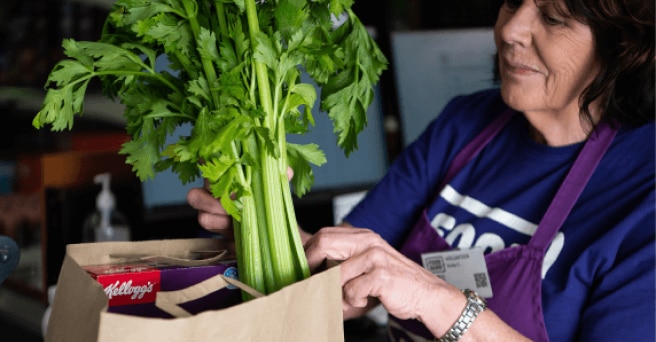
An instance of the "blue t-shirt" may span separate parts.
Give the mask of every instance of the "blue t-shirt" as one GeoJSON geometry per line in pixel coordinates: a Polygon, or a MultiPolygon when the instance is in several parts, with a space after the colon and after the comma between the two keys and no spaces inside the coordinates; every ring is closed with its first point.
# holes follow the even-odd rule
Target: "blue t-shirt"
{"type": "MultiPolygon", "coordinates": [[[[528,136],[528,123],[523,115],[515,115],[504,129],[441,191],[438,187],[455,155],[496,116],[507,108],[496,88],[453,99],[412,145],[395,160],[388,173],[344,219],[354,226],[372,229],[398,249],[424,209],[433,227],[454,247],[485,247],[487,253],[514,245],[527,244],[584,143],[558,147],[537,144],[528,136]]],[[[593,341],[630,340],[654,341],[656,316],[655,273],[655,214],[655,124],[651,123],[640,127],[622,127],[598,166],[547,252],[543,266],[542,299],[545,321],[550,339],[554,341],[593,341]]]]}

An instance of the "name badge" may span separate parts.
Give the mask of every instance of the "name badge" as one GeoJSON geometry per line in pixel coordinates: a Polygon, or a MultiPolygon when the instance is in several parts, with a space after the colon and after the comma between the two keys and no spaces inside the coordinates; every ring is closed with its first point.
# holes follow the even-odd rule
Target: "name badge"
{"type": "Polygon", "coordinates": [[[481,297],[488,298],[492,298],[492,291],[483,252],[483,248],[472,248],[470,249],[426,253],[422,254],[422,259],[423,267],[427,269],[432,273],[453,285],[461,289],[470,289],[478,293],[481,297]]]}

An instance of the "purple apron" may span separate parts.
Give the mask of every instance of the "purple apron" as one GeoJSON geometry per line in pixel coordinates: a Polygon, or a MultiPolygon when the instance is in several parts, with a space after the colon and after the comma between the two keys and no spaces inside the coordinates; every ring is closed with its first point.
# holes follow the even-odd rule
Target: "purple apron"
{"type": "MultiPolygon", "coordinates": [[[[585,144],[527,245],[511,247],[485,255],[485,259],[494,297],[488,299],[488,307],[505,322],[533,341],[548,341],[542,310],[541,283],[543,260],[546,250],[562,225],[618,130],[602,123],[592,134],[585,144]]],[[[453,248],[432,228],[425,210],[399,251],[416,262],[422,265],[421,257],[423,253],[445,250],[453,248]]],[[[472,159],[485,147],[508,122],[515,112],[508,109],[498,117],[467,145],[454,159],[448,170],[440,190],[472,159]]],[[[415,320],[401,320],[390,315],[388,325],[388,332],[392,341],[419,341],[423,339],[434,340],[433,336],[423,324],[415,320]]]]}

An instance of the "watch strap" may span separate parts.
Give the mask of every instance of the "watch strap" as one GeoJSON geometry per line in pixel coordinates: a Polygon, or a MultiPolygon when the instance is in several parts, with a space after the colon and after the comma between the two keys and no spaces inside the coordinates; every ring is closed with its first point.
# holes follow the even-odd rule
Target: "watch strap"
{"type": "Polygon", "coordinates": [[[444,336],[435,340],[438,342],[455,342],[459,340],[464,333],[471,325],[476,318],[486,307],[486,303],[484,299],[480,297],[477,293],[468,289],[462,291],[467,299],[467,303],[462,313],[458,319],[444,336]]]}

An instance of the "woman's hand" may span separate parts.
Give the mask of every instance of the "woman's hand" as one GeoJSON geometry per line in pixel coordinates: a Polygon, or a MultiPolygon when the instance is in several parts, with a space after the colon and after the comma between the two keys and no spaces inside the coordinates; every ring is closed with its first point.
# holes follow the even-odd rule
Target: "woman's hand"
{"type": "Polygon", "coordinates": [[[204,188],[194,188],[189,191],[187,195],[187,200],[190,205],[198,211],[198,221],[201,227],[211,232],[220,234],[231,239],[234,236],[232,228],[232,218],[225,210],[218,199],[212,196],[208,189],[208,184],[206,180],[204,188]]]}
{"type": "Polygon", "coordinates": [[[423,322],[438,336],[443,336],[460,314],[467,301],[460,290],[432,274],[427,270],[401,254],[388,244],[377,234],[367,229],[340,227],[330,227],[322,229],[305,243],[309,266],[313,271],[327,260],[341,261],[341,275],[343,290],[343,301],[345,316],[351,311],[367,306],[371,296],[377,298],[389,313],[401,319],[417,319],[423,322]]]}
{"type": "MultiPolygon", "coordinates": [[[[211,232],[222,235],[228,238],[234,238],[232,223],[232,217],[226,211],[221,204],[219,199],[213,197],[209,190],[209,185],[206,179],[203,188],[194,188],[189,191],[187,195],[187,202],[198,211],[198,221],[201,227],[211,232]]],[[[293,170],[287,167],[287,175],[289,181],[293,176],[293,170]]],[[[309,238],[309,234],[301,231],[303,241],[309,238]]]]}

